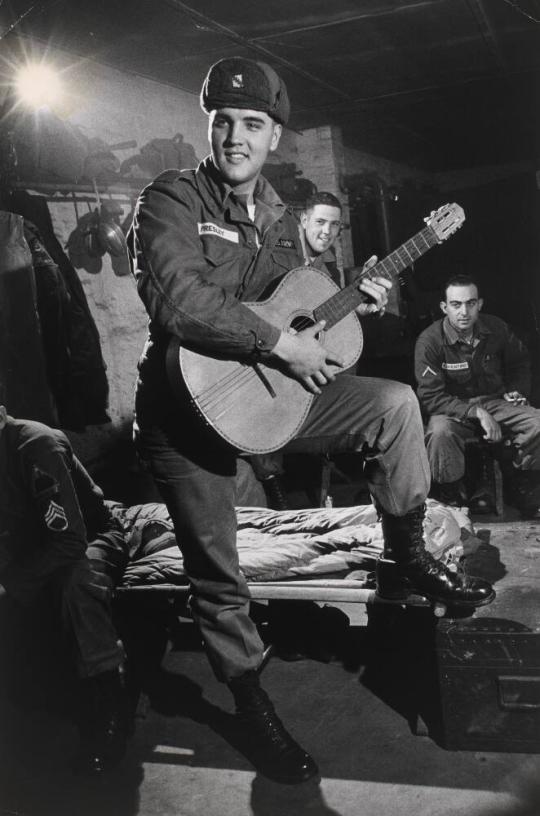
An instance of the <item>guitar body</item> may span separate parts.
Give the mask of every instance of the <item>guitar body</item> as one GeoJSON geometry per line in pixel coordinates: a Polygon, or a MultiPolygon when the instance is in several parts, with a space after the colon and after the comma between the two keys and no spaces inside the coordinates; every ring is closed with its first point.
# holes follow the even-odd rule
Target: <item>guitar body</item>
{"type": "MultiPolygon", "coordinates": [[[[249,453],[266,453],[280,448],[294,437],[304,422],[314,397],[297,382],[276,369],[260,364],[256,366],[236,361],[206,356],[180,346],[175,338],[168,348],[167,367],[172,387],[182,377],[195,404],[207,422],[226,440],[236,448],[249,453]]],[[[288,273],[267,300],[245,304],[262,318],[283,331],[299,329],[313,323],[312,311],[341,290],[322,272],[310,267],[301,267],[288,273]]],[[[320,336],[320,342],[344,359],[344,369],[352,366],[361,354],[363,342],[361,326],[355,314],[351,312],[320,336]]]]}

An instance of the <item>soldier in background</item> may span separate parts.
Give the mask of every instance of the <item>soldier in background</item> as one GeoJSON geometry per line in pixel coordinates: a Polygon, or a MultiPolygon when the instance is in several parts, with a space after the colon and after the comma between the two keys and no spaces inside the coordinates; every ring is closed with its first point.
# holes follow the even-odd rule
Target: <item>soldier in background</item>
{"type": "Polygon", "coordinates": [[[69,441],[63,433],[38,422],[15,419],[7,414],[3,387],[0,382],[0,610],[3,626],[15,630],[18,621],[37,619],[53,607],[61,626],[66,645],[80,680],[79,724],[82,742],[77,764],[78,770],[98,774],[116,765],[124,755],[129,727],[122,673],[123,651],[112,623],[110,609],[110,582],[94,571],[86,554],[88,543],[96,539],[100,550],[114,550],[116,564],[123,549],[123,535],[104,502],[102,493],[73,453],[69,441]]]}
{"type": "MultiPolygon", "coordinates": [[[[342,228],[342,206],[338,198],[331,193],[322,191],[314,194],[307,199],[301,213],[298,229],[301,249],[305,265],[325,272],[338,286],[342,286],[342,273],[338,267],[333,246],[342,228]]],[[[282,478],[284,473],[283,455],[279,450],[273,453],[254,455],[249,458],[256,477],[262,484],[270,507],[277,510],[289,509],[282,478]]]]}

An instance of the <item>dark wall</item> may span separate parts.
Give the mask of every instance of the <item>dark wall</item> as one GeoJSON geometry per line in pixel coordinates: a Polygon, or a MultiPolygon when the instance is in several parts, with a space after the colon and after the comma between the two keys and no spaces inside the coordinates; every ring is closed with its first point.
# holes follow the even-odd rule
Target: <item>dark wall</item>
{"type": "Polygon", "coordinates": [[[449,275],[459,271],[473,275],[478,279],[486,311],[496,314],[509,322],[527,339],[538,341],[538,332],[540,252],[539,241],[540,213],[538,203],[540,193],[536,187],[535,176],[522,175],[474,188],[455,191],[451,197],[465,209],[466,219],[460,230],[444,244],[434,249],[418,264],[415,276],[422,291],[435,294],[437,304],[439,299],[437,289],[449,275]]]}
{"type": "MultiPolygon", "coordinates": [[[[535,403],[540,405],[540,195],[534,173],[526,173],[472,188],[441,194],[434,190],[405,186],[399,192],[398,201],[387,201],[391,244],[393,249],[423,228],[423,218],[443,204],[455,201],[464,208],[466,219],[462,227],[442,244],[433,248],[416,263],[414,271],[403,272],[401,286],[408,329],[414,337],[427,325],[440,316],[439,303],[444,282],[449,276],[458,272],[472,274],[478,280],[486,312],[496,314],[507,321],[528,346],[533,362],[535,403]]],[[[381,240],[377,233],[377,218],[368,203],[351,221],[355,247],[364,254],[381,251],[381,240]]],[[[356,258],[358,264],[363,258],[356,258]]]]}

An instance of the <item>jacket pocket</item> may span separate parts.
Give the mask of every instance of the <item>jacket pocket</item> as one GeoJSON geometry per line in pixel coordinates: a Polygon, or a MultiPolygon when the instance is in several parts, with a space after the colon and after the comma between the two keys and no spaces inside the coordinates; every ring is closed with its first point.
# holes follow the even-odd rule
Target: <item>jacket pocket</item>
{"type": "Polygon", "coordinates": [[[462,362],[450,362],[448,363],[443,363],[443,367],[446,379],[449,385],[460,386],[468,384],[472,378],[470,364],[466,364],[462,362]]]}
{"type": "Polygon", "coordinates": [[[232,263],[238,260],[240,252],[240,245],[216,236],[203,236],[203,254],[206,261],[211,267],[218,267],[228,263],[232,263]]]}
{"type": "Polygon", "coordinates": [[[272,262],[275,267],[281,270],[281,274],[283,274],[302,265],[296,252],[279,249],[274,249],[271,254],[272,262]]]}

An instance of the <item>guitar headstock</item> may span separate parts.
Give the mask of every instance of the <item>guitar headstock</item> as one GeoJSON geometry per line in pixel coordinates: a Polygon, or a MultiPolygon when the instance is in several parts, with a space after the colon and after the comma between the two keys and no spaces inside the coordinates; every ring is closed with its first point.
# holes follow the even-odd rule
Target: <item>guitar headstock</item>
{"type": "Polygon", "coordinates": [[[443,241],[454,233],[463,223],[465,219],[464,211],[457,203],[451,203],[442,206],[428,216],[424,220],[428,227],[432,229],[439,243],[443,241]]]}

